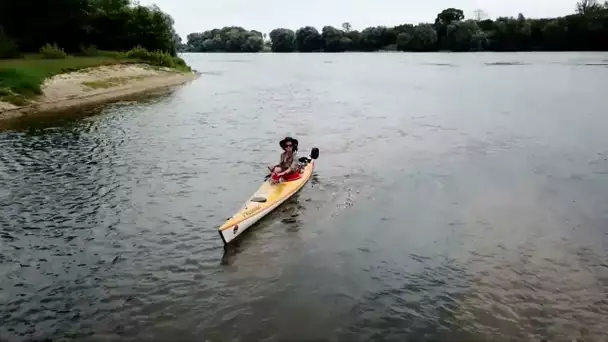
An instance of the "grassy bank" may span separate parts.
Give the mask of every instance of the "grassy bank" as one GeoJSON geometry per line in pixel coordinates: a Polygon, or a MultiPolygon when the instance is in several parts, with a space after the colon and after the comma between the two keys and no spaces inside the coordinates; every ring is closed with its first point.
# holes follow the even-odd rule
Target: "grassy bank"
{"type": "Polygon", "coordinates": [[[192,71],[181,58],[172,56],[161,52],[150,52],[139,47],[127,52],[95,52],[90,56],[71,56],[66,54],[61,50],[50,53],[42,52],[38,54],[28,55],[18,59],[0,60],[0,100],[20,106],[28,103],[37,96],[42,94],[41,87],[45,79],[60,74],[98,66],[134,63],[144,63],[159,67],[167,67],[182,72],[192,71]]]}

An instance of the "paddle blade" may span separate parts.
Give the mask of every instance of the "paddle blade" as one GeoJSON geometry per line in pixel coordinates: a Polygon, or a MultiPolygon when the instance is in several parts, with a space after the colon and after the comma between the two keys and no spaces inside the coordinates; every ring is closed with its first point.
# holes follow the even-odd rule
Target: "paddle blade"
{"type": "Polygon", "coordinates": [[[316,148],[312,148],[311,155],[310,155],[312,159],[318,159],[319,155],[319,149],[315,147],[316,148]]]}

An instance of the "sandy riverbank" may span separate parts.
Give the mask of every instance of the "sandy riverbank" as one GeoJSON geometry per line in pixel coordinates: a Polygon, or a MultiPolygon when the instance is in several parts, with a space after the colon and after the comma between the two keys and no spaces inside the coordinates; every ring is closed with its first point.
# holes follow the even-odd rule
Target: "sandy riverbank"
{"type": "Polygon", "coordinates": [[[57,75],[46,80],[42,87],[43,94],[32,103],[24,106],[17,106],[4,102],[0,102],[0,120],[16,118],[28,115],[73,110],[116,101],[129,96],[165,89],[185,83],[198,77],[197,73],[189,73],[177,72],[167,68],[158,68],[143,64],[122,64],[120,65],[102,66],[64,74],[57,75]]]}

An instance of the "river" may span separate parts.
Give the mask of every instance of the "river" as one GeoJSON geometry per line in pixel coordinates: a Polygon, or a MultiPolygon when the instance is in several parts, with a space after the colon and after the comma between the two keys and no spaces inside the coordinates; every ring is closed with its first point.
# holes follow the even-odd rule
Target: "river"
{"type": "Polygon", "coordinates": [[[0,341],[56,340],[109,341],[228,340],[232,341],[327,340],[337,341],[374,340],[608,340],[608,53],[414,54],[391,53],[343,54],[188,54],[183,57],[203,76],[169,94],[116,104],[83,115],[6,123],[0,134],[0,341]],[[288,134],[298,138],[302,155],[314,147],[321,149],[314,178],[303,190],[243,236],[234,247],[224,251],[217,229],[260,185],[267,167],[279,159],[279,140],[288,134]]]}

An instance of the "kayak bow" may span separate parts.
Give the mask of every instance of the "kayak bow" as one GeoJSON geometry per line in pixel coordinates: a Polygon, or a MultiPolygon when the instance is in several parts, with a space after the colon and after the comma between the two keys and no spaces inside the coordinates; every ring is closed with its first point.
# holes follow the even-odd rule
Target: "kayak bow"
{"type": "Polygon", "coordinates": [[[303,157],[298,160],[303,166],[300,176],[296,179],[273,184],[270,179],[266,180],[241,208],[218,229],[221,237],[225,245],[236,239],[249,228],[300,190],[308,181],[311,177],[314,169],[314,164],[319,155],[319,148],[313,148],[310,157],[303,157]]]}

